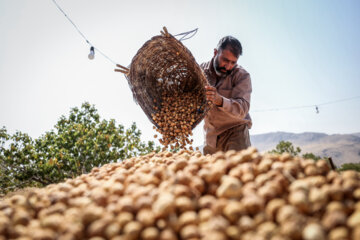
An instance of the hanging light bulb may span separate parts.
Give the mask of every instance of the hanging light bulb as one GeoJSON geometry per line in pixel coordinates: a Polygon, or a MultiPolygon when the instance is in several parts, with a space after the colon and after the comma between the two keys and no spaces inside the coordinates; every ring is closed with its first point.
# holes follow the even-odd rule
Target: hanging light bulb
{"type": "Polygon", "coordinates": [[[92,60],[94,59],[95,55],[95,51],[93,46],[91,46],[89,55],[88,56],[89,59],[92,60]]]}

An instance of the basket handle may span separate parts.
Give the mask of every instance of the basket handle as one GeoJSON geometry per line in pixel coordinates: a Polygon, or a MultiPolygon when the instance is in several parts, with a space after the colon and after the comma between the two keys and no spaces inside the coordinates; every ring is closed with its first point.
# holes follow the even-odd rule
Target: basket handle
{"type": "Polygon", "coordinates": [[[115,68],[114,71],[116,72],[120,72],[126,74],[124,75],[129,75],[130,71],[130,69],[119,64],[115,64],[117,65],[115,66],[119,68],[115,68]]]}
{"type": "Polygon", "coordinates": [[[164,30],[159,32],[165,37],[170,37],[170,34],[168,32],[166,27],[164,25],[163,29],[164,30]]]}

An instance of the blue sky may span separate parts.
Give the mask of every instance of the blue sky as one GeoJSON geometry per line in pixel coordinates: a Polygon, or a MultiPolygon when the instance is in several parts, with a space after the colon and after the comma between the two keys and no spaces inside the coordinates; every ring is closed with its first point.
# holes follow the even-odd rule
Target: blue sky
{"type": "MultiPolygon", "coordinates": [[[[289,110],[265,111],[261,110],[313,105],[360,96],[360,1],[311,0],[233,1],[144,1],[56,0],[59,4],[89,40],[113,60],[127,66],[139,48],[154,35],[158,35],[163,26],[167,27],[170,33],[175,34],[198,28],[198,33],[192,38],[183,42],[193,54],[198,63],[210,60],[219,39],[226,35],[233,35],[241,41],[244,51],[238,62],[251,74],[253,89],[250,114],[254,120],[250,135],[278,131],[299,132],[349,133],[360,132],[360,98],[326,105],[320,105],[318,115],[314,107],[289,110]]],[[[155,132],[140,107],[133,102],[131,92],[123,75],[113,71],[114,65],[98,53],[93,61],[88,60],[89,46],[51,1],[14,0],[0,0],[0,127],[4,126],[11,132],[19,130],[36,137],[53,128],[60,116],[68,113],[70,109],[86,101],[95,104],[101,116],[107,119],[113,118],[127,128],[134,120],[142,131],[144,140],[151,140],[155,132]]],[[[194,140],[196,145],[202,145],[202,124],[195,129],[194,140]]]]}

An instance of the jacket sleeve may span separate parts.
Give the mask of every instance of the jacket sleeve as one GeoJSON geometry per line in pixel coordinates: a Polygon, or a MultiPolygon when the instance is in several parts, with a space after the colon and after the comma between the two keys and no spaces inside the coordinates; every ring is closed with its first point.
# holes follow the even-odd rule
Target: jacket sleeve
{"type": "Polygon", "coordinates": [[[237,74],[234,79],[234,84],[231,95],[231,98],[227,98],[223,96],[223,105],[219,108],[222,110],[233,116],[238,118],[243,119],[245,118],[249,111],[250,105],[250,101],[252,89],[251,80],[250,76],[247,72],[244,74],[237,74]]]}

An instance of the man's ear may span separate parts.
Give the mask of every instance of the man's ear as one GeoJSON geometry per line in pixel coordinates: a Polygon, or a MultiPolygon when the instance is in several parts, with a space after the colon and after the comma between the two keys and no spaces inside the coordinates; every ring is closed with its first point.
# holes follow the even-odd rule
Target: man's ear
{"type": "Polygon", "coordinates": [[[215,47],[214,52],[214,57],[216,57],[216,56],[218,52],[218,51],[215,47]]]}

